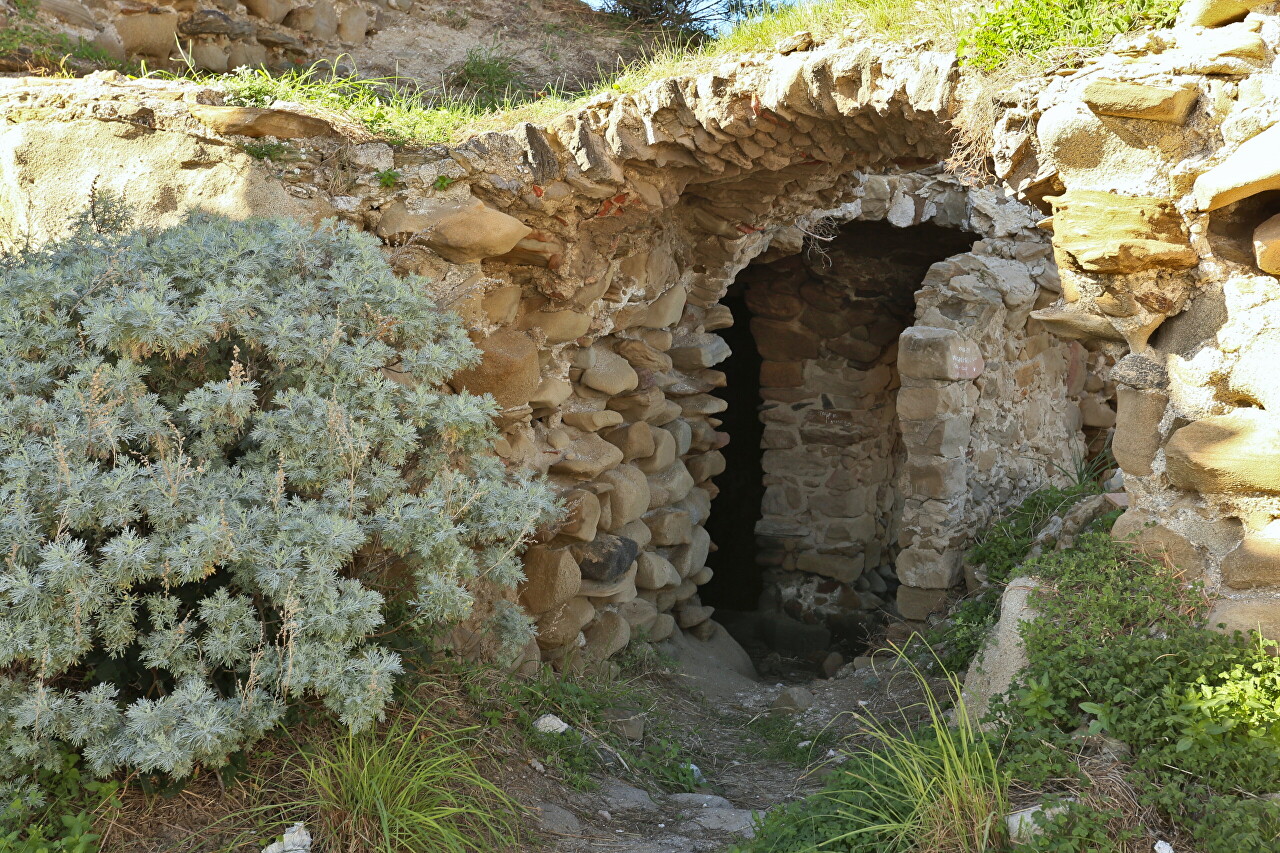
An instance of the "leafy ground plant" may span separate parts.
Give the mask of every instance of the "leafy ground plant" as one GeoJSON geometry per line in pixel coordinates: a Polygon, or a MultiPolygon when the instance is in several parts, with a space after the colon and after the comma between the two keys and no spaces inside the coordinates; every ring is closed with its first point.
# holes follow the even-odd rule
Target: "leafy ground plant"
{"type": "MultiPolygon", "coordinates": [[[[77,752],[94,775],[126,770],[162,779],[182,779],[202,767],[215,768],[260,738],[292,707],[314,704],[357,731],[374,724],[389,703],[400,657],[373,639],[390,611],[401,615],[395,627],[419,630],[468,615],[475,583],[518,581],[523,538],[555,505],[545,485],[510,475],[492,453],[492,400],[432,390],[476,355],[458,320],[421,298],[422,282],[393,275],[373,238],[333,226],[317,230],[293,222],[200,217],[163,231],[122,229],[121,212],[101,200],[65,240],[0,258],[0,493],[8,511],[0,522],[0,545],[8,555],[0,595],[0,659],[7,676],[0,694],[0,779],[6,800],[23,801],[40,769],[56,770],[66,752],[77,752]],[[413,386],[387,378],[391,368],[416,380],[413,386]]],[[[527,643],[527,619],[514,638],[527,643]]]]}
{"type": "Polygon", "coordinates": [[[1200,589],[1102,533],[1082,535],[1071,550],[1047,553],[1027,565],[1044,583],[1031,600],[1040,617],[1023,627],[1030,665],[993,712],[1008,736],[1007,765],[1032,789],[1068,782],[1068,789],[1090,786],[1080,767],[1080,731],[1109,736],[1125,744],[1133,757],[1126,780],[1140,806],[1154,811],[1184,836],[1184,844],[1207,853],[1264,853],[1280,845],[1280,810],[1261,796],[1280,790],[1280,664],[1272,645],[1238,634],[1231,636],[1203,630],[1206,601],[1200,589]]]}

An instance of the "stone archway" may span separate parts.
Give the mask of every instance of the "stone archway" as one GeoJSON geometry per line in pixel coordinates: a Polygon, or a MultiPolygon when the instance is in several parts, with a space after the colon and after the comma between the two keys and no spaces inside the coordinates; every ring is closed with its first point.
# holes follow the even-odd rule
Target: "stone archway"
{"type": "MultiPolygon", "coordinates": [[[[287,174],[248,157],[218,129],[216,97],[161,80],[124,84],[106,78],[21,88],[0,97],[0,110],[38,116],[44,103],[86,143],[76,163],[54,141],[64,129],[18,123],[3,134],[0,167],[15,177],[2,201],[34,233],[51,226],[46,212],[96,186],[124,191],[162,225],[199,203],[254,214],[332,215],[381,237],[396,268],[429,277],[429,296],[461,313],[485,357],[480,369],[458,381],[475,391],[491,391],[503,407],[497,452],[510,464],[547,474],[571,507],[570,518],[531,547],[519,599],[537,624],[538,640],[525,653],[553,663],[609,657],[636,635],[660,640],[678,628],[706,636],[718,630],[697,590],[712,577],[706,522],[724,465],[716,367],[729,350],[718,334],[735,321],[721,299],[754,260],[784,259],[802,250],[805,233],[855,222],[884,222],[898,230],[927,223],[981,235],[971,250],[930,267],[916,294],[910,324],[899,338],[896,407],[905,453],[895,467],[896,596],[881,596],[907,621],[925,619],[960,578],[960,554],[971,530],[1021,495],[1059,476],[1054,470],[1080,444],[1077,378],[1088,371],[1083,355],[1038,329],[1028,313],[1056,298],[1057,278],[1046,234],[1034,227],[1038,214],[1000,190],[969,187],[939,166],[949,150],[946,121],[957,105],[954,56],[877,46],[827,48],[768,60],[744,59],[707,72],[655,82],[638,92],[606,94],[541,128],[528,124],[453,146],[411,151],[322,132],[303,141],[287,174]],[[367,178],[339,197],[330,172],[341,159],[401,174],[392,188],[367,178]],[[118,137],[122,98],[136,103],[127,143],[118,137]],[[75,180],[62,181],[29,165],[53,161],[75,180]],[[169,162],[172,150],[197,150],[180,171],[169,162]],[[141,168],[155,179],[135,192],[127,183],[141,168]]],[[[477,586],[483,619],[486,596],[509,595],[477,586]]]]}

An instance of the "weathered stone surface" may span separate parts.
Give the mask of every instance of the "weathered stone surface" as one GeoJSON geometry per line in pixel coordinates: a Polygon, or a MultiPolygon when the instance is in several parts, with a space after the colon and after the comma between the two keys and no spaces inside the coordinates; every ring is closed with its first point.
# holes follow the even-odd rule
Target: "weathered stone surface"
{"type": "Polygon", "coordinates": [[[945,589],[926,589],[903,585],[898,588],[897,597],[897,608],[903,619],[918,621],[926,619],[930,614],[942,609],[946,602],[948,593],[945,589]]]}
{"type": "Polygon", "coordinates": [[[970,719],[977,721],[986,716],[992,698],[1008,691],[1017,675],[1028,665],[1028,659],[1021,632],[1021,625],[1037,618],[1037,613],[1028,603],[1029,593],[1039,585],[1035,578],[1019,577],[1010,580],[1001,596],[998,620],[987,636],[964,680],[963,697],[970,719]]]}
{"type": "Polygon", "coordinates": [[[588,658],[594,660],[605,660],[623,649],[628,644],[631,634],[631,626],[623,616],[613,611],[600,612],[594,622],[587,627],[584,633],[586,640],[585,653],[588,658]]]}
{"type": "Polygon", "coordinates": [[[976,344],[965,339],[955,330],[920,326],[913,326],[903,332],[899,340],[898,370],[905,376],[921,379],[952,381],[972,379],[982,374],[985,363],[976,344]]]}
{"type": "Polygon", "coordinates": [[[1280,159],[1273,155],[1280,147],[1280,125],[1274,125],[1243,143],[1222,162],[1195,180],[1193,192],[1199,210],[1210,211],[1265,191],[1280,189],[1280,159]]]}
{"type": "Polygon", "coordinates": [[[544,649],[554,649],[566,646],[575,640],[582,629],[594,618],[595,609],[588,599],[577,597],[542,615],[536,624],[538,634],[537,639],[539,646],[544,649]]]}
{"type": "Polygon", "coordinates": [[[864,568],[864,561],[861,555],[857,557],[847,557],[842,555],[813,552],[806,552],[797,559],[796,567],[798,570],[832,578],[846,584],[853,584],[862,573],[864,568]]]}
{"type": "Polygon", "coordinates": [[[679,509],[669,508],[651,511],[644,516],[644,520],[651,533],[651,540],[655,545],[668,546],[687,544],[692,540],[692,520],[687,512],[679,509]]]}
{"type": "Polygon", "coordinates": [[[1167,473],[1171,481],[1181,488],[1202,492],[1251,492],[1280,493],[1280,418],[1261,410],[1246,408],[1227,414],[1208,417],[1185,426],[1174,432],[1166,446],[1167,473]]]}
{"type": "Polygon", "coordinates": [[[269,136],[281,139],[303,138],[319,136],[334,133],[333,128],[327,121],[287,110],[221,106],[211,106],[190,102],[188,109],[194,117],[218,133],[258,138],[269,136]]]}
{"type": "Polygon", "coordinates": [[[647,631],[652,628],[658,616],[658,611],[655,605],[643,598],[637,598],[618,606],[617,612],[626,620],[632,629],[633,633],[637,631],[647,631]]]}
{"type": "Polygon", "coordinates": [[[455,374],[451,381],[455,386],[477,394],[490,393],[502,408],[511,408],[527,404],[537,390],[540,383],[537,348],[531,338],[523,332],[508,329],[499,331],[476,344],[482,356],[479,364],[455,374]]]}
{"type": "Polygon", "coordinates": [[[1152,464],[1161,442],[1159,425],[1167,406],[1168,397],[1164,392],[1121,387],[1116,393],[1117,405],[1116,429],[1112,444],[1112,452],[1118,466],[1128,474],[1144,476],[1152,473],[1152,464]]]}
{"type": "Polygon", "coordinates": [[[1053,197],[1053,242],[1084,270],[1091,272],[1125,274],[1156,268],[1179,269],[1194,266],[1199,260],[1191,246],[1180,216],[1169,201],[1152,197],[1133,197],[1092,190],[1073,190],[1061,196],[1053,197]]]}
{"type": "Polygon", "coordinates": [[[595,433],[590,433],[575,441],[563,452],[562,458],[550,466],[550,470],[556,473],[571,475],[587,479],[594,479],[623,462],[623,452],[595,433]]]}
{"type": "Polygon", "coordinates": [[[1261,271],[1275,275],[1280,275],[1280,213],[1269,218],[1256,227],[1253,234],[1253,244],[1256,263],[1261,271]]]}
{"type": "Polygon", "coordinates": [[[606,394],[615,395],[634,390],[638,383],[638,377],[635,371],[625,359],[605,347],[595,347],[594,363],[582,373],[582,381],[589,387],[606,394]]]}
{"type": "Polygon", "coordinates": [[[582,490],[573,490],[563,498],[569,508],[567,517],[560,529],[559,534],[583,541],[590,541],[595,538],[601,515],[601,504],[598,497],[593,492],[582,490]]]}
{"type": "Polygon", "coordinates": [[[568,412],[563,414],[562,419],[565,424],[586,431],[597,431],[621,424],[623,419],[619,413],[612,411],[604,410],[602,411],[568,412]]]}
{"type": "Polygon", "coordinates": [[[489,207],[476,198],[469,203],[441,210],[430,224],[425,243],[447,260],[457,263],[469,263],[504,254],[512,250],[517,243],[533,230],[513,217],[489,207]]]}
{"type": "Polygon", "coordinates": [[[652,438],[652,452],[636,460],[636,466],[646,473],[655,473],[670,466],[677,458],[677,444],[674,435],[669,431],[662,429],[656,429],[644,424],[649,430],[649,434],[652,438]]]}
{"type": "Polygon", "coordinates": [[[1280,330],[1267,329],[1255,334],[1240,348],[1238,357],[1230,372],[1228,386],[1240,401],[1256,403],[1266,410],[1273,411],[1280,410],[1280,383],[1277,376],[1277,367],[1280,363],[1280,330]]]}
{"type": "Polygon", "coordinates": [[[165,59],[175,50],[177,42],[177,28],[180,17],[176,11],[153,6],[145,8],[125,10],[114,22],[115,29],[127,54],[165,59]]]}
{"type": "Polygon", "coordinates": [[[914,587],[929,589],[948,589],[959,582],[963,567],[963,552],[957,550],[940,553],[929,549],[907,548],[900,553],[896,562],[897,574],[901,581],[914,587]]]}
{"type": "Polygon", "coordinates": [[[654,622],[649,634],[649,639],[654,642],[659,642],[667,639],[672,636],[676,629],[676,625],[675,618],[669,613],[660,613],[654,622]]]}
{"type": "Polygon", "coordinates": [[[586,579],[582,580],[578,595],[589,598],[599,607],[609,603],[621,603],[635,599],[637,595],[637,589],[635,581],[637,567],[634,562],[630,568],[619,577],[611,581],[601,581],[586,579]]]}
{"type": "Polygon", "coordinates": [[[642,589],[652,590],[675,586],[679,584],[681,580],[679,573],[669,561],[657,553],[650,551],[643,551],[637,558],[636,586],[642,589]]]}
{"type": "Polygon", "coordinates": [[[555,609],[576,596],[582,580],[579,568],[571,553],[566,549],[552,549],[533,545],[524,554],[524,570],[527,580],[521,585],[520,602],[529,612],[536,615],[555,609]]]}
{"type": "Polygon", "coordinates": [[[605,497],[609,506],[611,531],[616,532],[622,527],[639,519],[648,510],[650,503],[649,485],[645,474],[632,465],[624,464],[602,474],[596,479],[612,488],[605,497]]]}
{"type": "Polygon", "coordinates": [[[1238,589],[1280,586],[1280,521],[1273,521],[1261,530],[1246,533],[1240,544],[1223,558],[1221,568],[1224,582],[1229,586],[1238,589]]]}
{"type": "Polygon", "coordinates": [[[1263,0],[1189,0],[1180,8],[1179,23],[1190,26],[1214,27],[1244,17],[1251,9],[1264,5],[1263,0]]]}
{"type": "Polygon", "coordinates": [[[1044,324],[1047,329],[1058,337],[1071,340],[1124,342],[1124,335],[1106,318],[1080,311],[1060,308],[1047,308],[1032,311],[1030,316],[1044,324]]]}
{"type": "Polygon", "coordinates": [[[1111,116],[1150,120],[1176,124],[1184,124],[1199,92],[1192,86],[1170,87],[1103,79],[1097,79],[1090,83],[1083,92],[1083,101],[1097,113],[1111,116]]]}
{"type": "Polygon", "coordinates": [[[761,356],[772,361],[789,361],[816,358],[819,352],[818,341],[815,335],[802,327],[781,322],[755,317],[751,319],[751,329],[761,356]]]}
{"type": "Polygon", "coordinates": [[[1213,606],[1206,619],[1206,623],[1209,628],[1227,633],[1257,631],[1264,637],[1273,641],[1280,641],[1280,608],[1275,600],[1269,599],[1254,600],[1244,599],[1220,599],[1213,606]]]}
{"type": "Polygon", "coordinates": [[[1163,563],[1180,574],[1185,580],[1192,580],[1203,576],[1205,559],[1198,549],[1184,536],[1160,523],[1156,517],[1140,509],[1129,509],[1114,524],[1111,533],[1113,539],[1129,542],[1141,553],[1152,559],[1163,563]]]}
{"type": "Polygon", "coordinates": [[[573,553],[576,558],[583,579],[607,583],[611,583],[626,574],[635,560],[639,551],[637,544],[632,540],[606,533],[598,535],[593,542],[572,546],[573,553]]]}

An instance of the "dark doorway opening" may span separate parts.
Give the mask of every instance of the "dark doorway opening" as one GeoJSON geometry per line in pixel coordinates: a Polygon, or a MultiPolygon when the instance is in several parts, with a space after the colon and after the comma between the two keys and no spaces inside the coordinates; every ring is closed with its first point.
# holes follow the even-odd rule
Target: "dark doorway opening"
{"type": "Polygon", "coordinates": [[[714,578],[699,590],[702,602],[717,607],[716,617],[750,653],[767,677],[807,677],[861,653],[895,602],[898,523],[905,498],[897,486],[906,455],[896,414],[898,336],[914,322],[915,294],[933,263],[971,249],[976,235],[928,224],[903,229],[881,221],[844,225],[827,240],[812,240],[800,253],[779,259],[763,258],[742,272],[724,299],[735,325],[720,332],[734,353],[721,367],[728,381],[715,393],[728,403],[720,428],[731,438],[706,527],[716,548],[707,560],[714,578]]]}

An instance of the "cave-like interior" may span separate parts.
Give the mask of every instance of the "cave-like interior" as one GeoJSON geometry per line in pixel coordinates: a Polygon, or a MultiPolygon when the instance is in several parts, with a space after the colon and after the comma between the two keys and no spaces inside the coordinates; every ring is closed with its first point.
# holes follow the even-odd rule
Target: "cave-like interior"
{"type": "Polygon", "coordinates": [[[735,353],[722,365],[727,382],[717,393],[729,404],[720,428],[731,436],[707,527],[716,548],[707,562],[716,574],[700,591],[703,602],[717,607],[717,617],[766,670],[819,669],[830,653],[857,654],[882,620],[897,585],[894,569],[902,502],[896,481],[905,456],[896,414],[898,335],[914,321],[914,294],[932,263],[970,249],[977,236],[927,223],[904,229],[882,222],[855,222],[823,235],[810,236],[801,253],[775,260],[766,255],[740,274],[723,301],[735,318],[734,326],[721,332],[735,353]]]}

